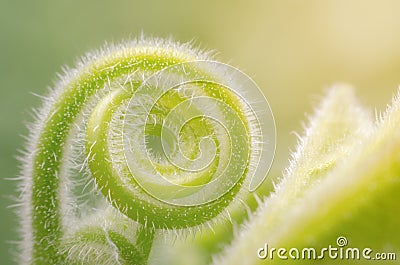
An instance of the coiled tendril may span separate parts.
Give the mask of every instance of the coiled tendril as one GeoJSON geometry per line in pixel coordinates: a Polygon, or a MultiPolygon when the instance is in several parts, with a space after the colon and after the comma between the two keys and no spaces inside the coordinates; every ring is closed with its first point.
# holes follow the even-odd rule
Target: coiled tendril
{"type": "Polygon", "coordinates": [[[60,82],[42,111],[38,127],[31,137],[34,152],[28,155],[23,174],[27,177],[24,185],[31,191],[25,193],[25,212],[29,212],[28,221],[24,224],[25,232],[24,252],[30,254],[24,261],[39,264],[59,264],[65,262],[69,251],[61,251],[62,247],[78,229],[69,224],[65,215],[74,216],[66,205],[65,193],[71,206],[71,189],[62,186],[74,185],[71,178],[66,157],[68,153],[74,154],[71,140],[76,133],[75,126],[83,127],[85,156],[82,168],[88,168],[86,174],[95,180],[96,187],[119,214],[119,219],[128,221],[115,222],[106,229],[106,236],[90,236],[98,232],[93,224],[76,225],[84,230],[77,237],[114,244],[126,262],[133,254],[145,259],[149,251],[143,242],[151,242],[154,229],[183,229],[203,224],[220,216],[235,204],[235,198],[247,192],[255,190],[265,177],[272,161],[274,150],[275,129],[272,115],[267,102],[252,80],[235,68],[210,60],[198,51],[166,41],[141,41],[110,48],[92,56],[60,82]],[[134,243],[115,226],[130,225],[131,219],[142,225],[134,243]]]}

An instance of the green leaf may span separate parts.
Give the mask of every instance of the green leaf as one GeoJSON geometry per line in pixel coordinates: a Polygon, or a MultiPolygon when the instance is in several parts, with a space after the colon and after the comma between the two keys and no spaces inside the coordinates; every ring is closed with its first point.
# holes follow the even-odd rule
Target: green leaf
{"type": "MultiPolygon", "coordinates": [[[[376,124],[372,123],[364,110],[359,106],[350,89],[343,87],[337,87],[330,91],[312,119],[282,180],[274,194],[267,198],[256,214],[251,217],[243,230],[221,256],[217,258],[215,264],[278,264],[285,261],[277,257],[276,252],[273,259],[261,260],[256,253],[267,244],[269,248],[300,249],[314,247],[319,257],[321,249],[330,245],[338,247],[336,240],[341,236],[346,238],[349,244],[342,249],[353,248],[372,248],[372,256],[378,252],[393,252],[399,254],[400,244],[400,231],[398,227],[400,219],[399,207],[400,191],[400,101],[398,97],[393,100],[392,105],[376,124]]],[[[337,260],[338,264],[365,264],[366,260],[362,258],[358,260],[337,260]]],[[[326,255],[318,263],[331,264],[335,262],[326,255]]],[[[310,260],[299,259],[295,264],[310,264],[310,260]]],[[[376,260],[373,264],[380,264],[376,260]]]]}

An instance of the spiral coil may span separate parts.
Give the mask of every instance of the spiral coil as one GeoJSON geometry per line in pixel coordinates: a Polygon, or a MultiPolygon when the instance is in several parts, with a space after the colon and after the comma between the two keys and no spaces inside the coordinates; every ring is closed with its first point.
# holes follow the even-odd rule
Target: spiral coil
{"type": "Polygon", "coordinates": [[[91,171],[104,194],[121,210],[130,217],[143,223],[149,221],[156,227],[178,227],[194,226],[210,219],[223,210],[235,196],[247,175],[256,173],[248,171],[250,163],[259,163],[261,152],[256,153],[251,150],[262,150],[263,136],[257,115],[248,103],[232,87],[232,82],[223,83],[223,76],[233,77],[237,70],[226,65],[212,61],[192,61],[173,65],[155,73],[148,78],[140,82],[132,76],[110,85],[115,88],[97,104],[88,124],[88,142],[87,147],[91,171]],[[105,151],[106,140],[112,140],[111,146],[118,150],[112,155],[110,151],[105,151]],[[105,170],[103,161],[110,161],[105,170]],[[184,216],[197,216],[193,220],[184,216]],[[116,161],[119,165],[115,167],[111,163],[116,161]],[[110,125],[114,128],[111,132],[110,125]]]}
{"type": "Polygon", "coordinates": [[[26,165],[31,174],[32,194],[27,194],[33,206],[30,210],[32,233],[28,237],[33,238],[32,255],[44,258],[43,253],[51,253],[48,260],[55,262],[61,238],[64,232],[59,206],[62,202],[58,190],[63,178],[68,178],[62,164],[67,148],[66,143],[78,116],[89,102],[97,101],[91,110],[85,126],[86,161],[89,171],[101,193],[120,213],[146,226],[154,228],[178,229],[200,225],[221,214],[237,196],[255,190],[265,178],[271,164],[275,147],[275,130],[273,117],[269,106],[261,92],[250,78],[235,68],[206,58],[197,51],[168,42],[152,41],[142,41],[127,45],[123,45],[98,53],[69,74],[69,78],[62,80],[54,93],[54,99],[43,111],[45,117],[39,131],[31,137],[37,142],[36,151],[31,158],[33,165],[26,165]]]}

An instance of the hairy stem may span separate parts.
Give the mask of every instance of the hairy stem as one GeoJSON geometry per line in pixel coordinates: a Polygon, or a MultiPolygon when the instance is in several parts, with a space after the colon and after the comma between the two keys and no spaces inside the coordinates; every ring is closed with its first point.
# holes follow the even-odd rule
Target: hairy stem
{"type": "Polygon", "coordinates": [[[34,160],[32,175],[33,179],[32,194],[32,217],[33,239],[34,243],[33,250],[33,259],[39,263],[48,264],[58,264],[64,260],[64,257],[60,254],[58,250],[63,231],[61,226],[59,206],[60,203],[58,194],[59,184],[59,180],[58,176],[61,170],[61,163],[67,136],[72,123],[80,111],[85,102],[96,90],[101,89],[110,77],[117,77],[132,71],[132,67],[148,70],[155,70],[161,69],[166,66],[178,62],[174,57],[163,55],[163,57],[152,54],[146,54],[146,52],[132,50],[125,54],[118,54],[113,58],[106,58],[82,71],[80,75],[68,85],[58,100],[54,104],[40,134],[34,160]],[[146,64],[156,66],[151,69],[146,64]],[[162,59],[161,63],[155,63],[156,61],[162,59]]]}
{"type": "Polygon", "coordinates": [[[266,138],[266,129],[274,126],[267,102],[259,102],[260,91],[245,75],[230,67],[213,61],[206,61],[207,57],[198,51],[169,42],[143,40],[132,44],[113,47],[93,55],[61,81],[41,112],[37,131],[32,133],[29,153],[24,170],[25,186],[29,191],[24,194],[24,207],[29,216],[24,216],[25,241],[22,246],[28,257],[21,258],[22,262],[33,264],[63,264],[91,258],[90,262],[108,264],[117,261],[122,264],[144,264],[149,256],[156,229],[185,229],[206,224],[229,215],[229,211],[240,204],[233,199],[244,198],[246,193],[262,182],[272,161],[274,146],[266,138]],[[88,178],[81,192],[94,180],[94,190],[100,192],[107,203],[100,200],[97,204],[112,214],[94,217],[84,213],[79,219],[75,213],[80,209],[72,190],[80,185],[74,183],[69,165],[75,158],[71,158],[74,135],[82,135],[84,160],[77,164],[88,178]],[[253,107],[236,87],[244,86],[247,81],[253,87],[251,100],[258,99],[258,104],[253,107]],[[135,221],[139,224],[135,240],[125,233],[125,227],[135,227],[135,221]],[[258,168],[258,163],[263,158],[269,158],[269,162],[258,168]],[[271,145],[268,152],[265,146],[267,142],[271,145]],[[102,251],[109,254],[96,256],[102,251]]]}

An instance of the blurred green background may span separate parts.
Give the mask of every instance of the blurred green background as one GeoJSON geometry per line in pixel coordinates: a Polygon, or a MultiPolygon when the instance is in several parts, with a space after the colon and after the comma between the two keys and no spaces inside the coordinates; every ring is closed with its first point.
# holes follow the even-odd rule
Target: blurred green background
{"type": "Polygon", "coordinates": [[[353,84],[362,102],[379,111],[383,109],[400,83],[400,1],[333,0],[329,1],[312,0],[304,1],[238,1],[234,0],[214,1],[210,0],[196,1],[104,1],[52,1],[48,0],[22,1],[0,0],[0,122],[1,126],[0,149],[1,182],[0,219],[0,264],[12,264],[11,253],[16,250],[12,242],[17,239],[17,219],[10,206],[17,195],[15,181],[6,180],[18,176],[17,150],[24,147],[23,135],[27,135],[26,123],[32,121],[31,108],[40,106],[40,99],[32,94],[45,94],[63,65],[73,66],[75,59],[86,52],[102,46],[105,42],[133,38],[143,32],[148,36],[170,37],[182,42],[192,41],[204,48],[218,51],[218,59],[238,67],[254,78],[267,97],[275,116],[277,127],[277,151],[271,177],[279,176],[297,140],[292,131],[300,132],[302,123],[328,87],[337,82],[353,84]]]}

